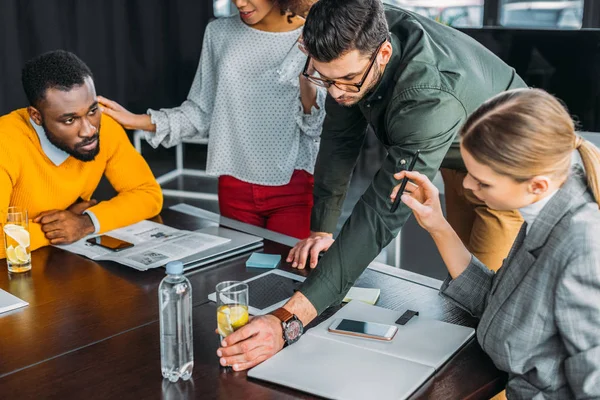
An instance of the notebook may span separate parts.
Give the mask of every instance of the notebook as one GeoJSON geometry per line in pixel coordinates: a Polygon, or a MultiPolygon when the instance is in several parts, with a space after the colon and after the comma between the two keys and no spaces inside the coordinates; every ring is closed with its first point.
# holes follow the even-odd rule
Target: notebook
{"type": "Polygon", "coordinates": [[[13,295],[0,289],[0,314],[16,309],[27,306],[29,303],[20,299],[13,295]]]}
{"type": "Polygon", "coordinates": [[[424,383],[456,352],[474,336],[474,329],[421,317],[414,317],[405,326],[398,325],[398,331],[392,341],[378,341],[331,333],[327,329],[337,317],[364,321],[393,324],[406,310],[395,311],[369,305],[359,301],[352,301],[333,316],[307,332],[297,343],[284,349],[273,357],[249,371],[248,377],[281,385],[322,397],[334,399],[363,399],[367,398],[396,399],[407,399],[424,383]]]}
{"type": "Polygon", "coordinates": [[[372,288],[368,288],[352,287],[348,292],[344,298],[342,302],[349,302],[353,300],[358,300],[371,305],[374,305],[377,301],[380,295],[380,289],[372,288]]]}

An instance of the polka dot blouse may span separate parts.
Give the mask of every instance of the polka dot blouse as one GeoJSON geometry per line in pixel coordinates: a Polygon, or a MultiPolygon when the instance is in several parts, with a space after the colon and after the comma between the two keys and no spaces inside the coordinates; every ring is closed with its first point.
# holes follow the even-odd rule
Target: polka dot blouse
{"type": "Polygon", "coordinates": [[[326,91],[319,89],[317,99],[318,109],[313,107],[310,114],[305,114],[301,105],[298,77],[307,58],[298,48],[297,41],[302,29],[280,33],[259,31],[244,24],[237,16],[228,18],[218,19],[208,24],[205,34],[200,62],[187,100],[175,109],[147,110],[157,127],[156,133],[145,132],[145,137],[152,146],[156,147],[160,144],[171,147],[188,138],[208,138],[208,151],[207,172],[212,175],[230,175],[249,183],[275,186],[289,183],[294,169],[300,169],[313,173],[325,111],[324,106],[326,91]]]}

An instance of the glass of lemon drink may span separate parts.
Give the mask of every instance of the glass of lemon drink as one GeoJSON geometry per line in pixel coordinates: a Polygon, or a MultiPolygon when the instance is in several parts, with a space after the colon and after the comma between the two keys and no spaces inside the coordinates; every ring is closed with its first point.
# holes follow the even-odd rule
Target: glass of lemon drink
{"type": "Polygon", "coordinates": [[[28,227],[28,215],[27,210],[17,207],[9,207],[4,214],[2,221],[2,226],[8,271],[13,273],[17,273],[29,271],[31,267],[30,238],[28,227]]]}
{"type": "Polygon", "coordinates": [[[248,309],[248,286],[246,283],[237,281],[226,281],[220,283],[216,286],[217,308],[217,327],[221,340],[248,323],[249,318],[248,309]]]}

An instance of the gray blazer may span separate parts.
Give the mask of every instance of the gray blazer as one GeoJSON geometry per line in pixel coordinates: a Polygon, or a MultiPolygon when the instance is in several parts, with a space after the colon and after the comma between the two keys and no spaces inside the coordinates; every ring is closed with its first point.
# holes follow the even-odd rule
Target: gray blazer
{"type": "Polygon", "coordinates": [[[477,331],[478,342],[500,370],[507,371],[509,376],[506,392],[508,399],[600,399],[600,211],[588,189],[581,170],[577,169],[537,216],[527,235],[523,227],[501,269],[496,274],[474,257],[466,270],[454,280],[447,279],[441,289],[441,294],[481,319],[477,331]]]}

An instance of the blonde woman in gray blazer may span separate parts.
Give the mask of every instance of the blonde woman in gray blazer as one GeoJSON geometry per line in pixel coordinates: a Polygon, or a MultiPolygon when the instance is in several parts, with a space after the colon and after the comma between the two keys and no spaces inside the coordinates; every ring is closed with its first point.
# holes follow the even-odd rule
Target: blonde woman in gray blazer
{"type": "Polygon", "coordinates": [[[599,194],[600,153],[597,148],[577,135],[570,115],[555,98],[541,90],[521,89],[500,94],[483,105],[471,116],[461,131],[461,150],[468,172],[463,185],[493,209],[519,209],[525,221],[510,253],[496,274],[469,253],[443,216],[437,190],[425,176],[417,172],[401,172],[396,175],[397,180],[407,176],[411,181],[401,199],[412,210],[421,226],[431,234],[444,260],[450,275],[441,288],[441,294],[481,319],[477,331],[477,340],[498,368],[507,372],[509,376],[506,392],[508,399],[600,399],[600,227],[599,194]],[[580,153],[585,169],[571,167],[571,157],[575,149],[580,153]]]}

